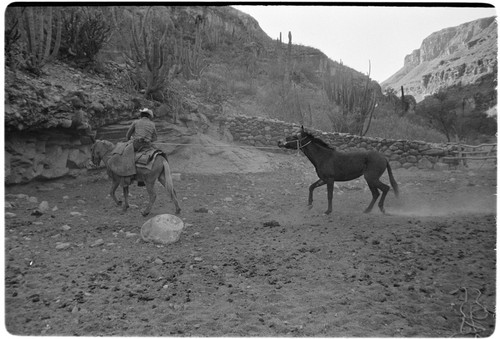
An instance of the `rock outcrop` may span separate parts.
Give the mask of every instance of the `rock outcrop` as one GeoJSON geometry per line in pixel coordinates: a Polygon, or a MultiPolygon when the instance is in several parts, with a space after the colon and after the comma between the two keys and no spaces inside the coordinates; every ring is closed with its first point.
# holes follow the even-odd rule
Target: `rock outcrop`
{"type": "Polygon", "coordinates": [[[152,104],[139,97],[135,97],[116,90],[114,85],[97,76],[92,76],[58,63],[47,65],[45,76],[36,77],[20,72],[14,72],[6,67],[5,82],[5,114],[4,118],[5,134],[5,184],[25,183],[35,179],[53,179],[85,169],[89,158],[92,139],[98,126],[127,119],[134,117],[134,109],[141,105],[152,104]]]}
{"type": "Polygon", "coordinates": [[[420,47],[405,57],[403,68],[381,84],[384,89],[392,88],[399,92],[400,87],[404,86],[406,94],[413,95],[418,102],[422,101],[424,97],[436,93],[442,89],[453,87],[460,87],[473,86],[478,83],[491,80],[490,88],[496,88],[493,82],[497,75],[497,47],[498,39],[496,17],[489,17],[470,22],[454,27],[444,29],[434,33],[424,39],[420,47]]]}

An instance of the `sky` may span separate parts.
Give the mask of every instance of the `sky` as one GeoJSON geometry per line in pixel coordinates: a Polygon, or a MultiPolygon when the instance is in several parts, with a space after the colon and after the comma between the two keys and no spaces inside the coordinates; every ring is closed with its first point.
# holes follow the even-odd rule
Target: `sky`
{"type": "Polygon", "coordinates": [[[257,20],[260,26],[271,38],[277,39],[281,31],[283,42],[288,43],[288,32],[292,32],[292,43],[317,48],[334,61],[341,61],[345,65],[367,75],[371,63],[371,78],[380,83],[387,79],[403,67],[405,56],[421,46],[422,41],[431,34],[442,29],[455,26],[478,19],[497,15],[495,8],[464,7],[439,7],[423,5],[426,7],[392,6],[370,6],[365,4],[361,6],[319,6],[317,2],[315,6],[277,5],[234,5],[233,7],[250,15],[257,20]]]}

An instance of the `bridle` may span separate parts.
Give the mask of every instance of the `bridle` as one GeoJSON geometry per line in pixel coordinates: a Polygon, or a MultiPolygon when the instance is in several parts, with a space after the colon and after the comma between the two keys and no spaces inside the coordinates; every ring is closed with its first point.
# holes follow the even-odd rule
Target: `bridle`
{"type": "Polygon", "coordinates": [[[305,140],[310,136],[307,136],[300,139],[298,138],[295,140],[289,141],[285,141],[285,146],[290,143],[295,142],[297,143],[297,150],[300,150],[312,142],[312,139],[307,142],[308,143],[303,144],[301,143],[305,140]]]}

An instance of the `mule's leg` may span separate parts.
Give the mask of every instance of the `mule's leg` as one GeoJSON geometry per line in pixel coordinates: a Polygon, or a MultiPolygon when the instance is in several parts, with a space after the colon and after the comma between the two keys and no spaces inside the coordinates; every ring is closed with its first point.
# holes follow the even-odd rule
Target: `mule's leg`
{"type": "Polygon", "coordinates": [[[382,191],[382,195],[381,197],[378,205],[381,212],[384,213],[385,213],[384,204],[385,199],[390,189],[390,187],[379,180],[377,180],[377,184],[378,188],[382,191]]]}
{"type": "Polygon", "coordinates": [[[327,183],[327,192],[328,204],[328,208],[325,214],[329,215],[332,211],[332,201],[333,195],[334,183],[333,182],[331,183],[327,183]]]}
{"type": "Polygon", "coordinates": [[[170,194],[171,198],[173,201],[175,205],[176,209],[176,214],[180,214],[181,210],[180,206],[179,205],[177,197],[176,192],[173,186],[173,183],[169,166],[167,162],[163,162],[164,170],[164,175],[160,175],[159,180],[161,184],[165,187],[170,194]]]}
{"type": "Polygon", "coordinates": [[[122,203],[122,201],[119,201],[116,197],[115,192],[119,185],[119,181],[115,180],[113,180],[111,186],[110,191],[109,193],[112,198],[117,205],[120,206],[122,203]]]}
{"type": "Polygon", "coordinates": [[[146,179],[145,184],[146,184],[146,188],[149,196],[149,203],[147,207],[142,211],[142,215],[145,216],[149,214],[156,199],[156,195],[154,186],[156,181],[156,179],[153,180],[153,181],[146,179]]]}
{"type": "Polygon", "coordinates": [[[372,200],[369,205],[365,210],[364,213],[370,213],[374,205],[380,194],[378,191],[377,185],[371,181],[367,183],[372,194],[372,200]]]}
{"type": "Polygon", "coordinates": [[[125,185],[123,187],[123,194],[124,198],[123,211],[125,212],[129,207],[128,199],[129,191],[129,186],[125,185]]]}
{"type": "Polygon", "coordinates": [[[313,193],[314,189],[321,186],[327,184],[321,179],[320,179],[309,186],[309,194],[308,205],[309,209],[312,208],[313,198],[313,193]]]}

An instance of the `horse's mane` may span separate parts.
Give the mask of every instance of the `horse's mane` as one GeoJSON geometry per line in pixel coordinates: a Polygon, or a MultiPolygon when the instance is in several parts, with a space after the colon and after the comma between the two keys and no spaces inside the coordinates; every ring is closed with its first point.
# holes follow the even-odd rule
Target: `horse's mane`
{"type": "Polygon", "coordinates": [[[305,136],[309,136],[312,140],[315,143],[323,147],[330,149],[335,150],[335,147],[331,146],[322,140],[307,132],[303,132],[303,133],[305,136]]]}

